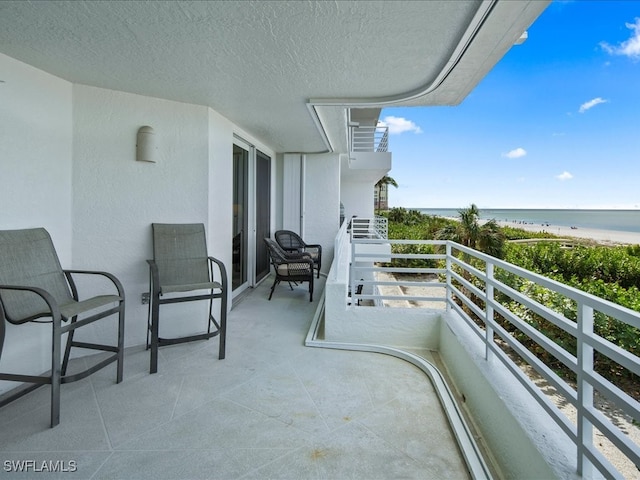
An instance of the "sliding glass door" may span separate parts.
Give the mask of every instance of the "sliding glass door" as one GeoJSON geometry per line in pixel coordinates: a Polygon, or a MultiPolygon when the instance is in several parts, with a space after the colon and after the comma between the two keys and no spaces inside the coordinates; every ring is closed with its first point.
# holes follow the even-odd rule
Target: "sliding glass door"
{"type": "Polygon", "coordinates": [[[248,287],[252,286],[269,273],[269,262],[265,245],[262,238],[270,236],[271,158],[240,139],[235,139],[233,149],[233,231],[232,246],[233,250],[232,265],[232,285],[234,293],[238,293],[248,287]]]}
{"type": "Polygon", "coordinates": [[[271,231],[270,218],[271,206],[270,202],[271,196],[271,158],[258,150],[256,153],[256,257],[255,266],[256,282],[267,276],[270,270],[270,265],[267,248],[262,239],[270,236],[271,231]]]}

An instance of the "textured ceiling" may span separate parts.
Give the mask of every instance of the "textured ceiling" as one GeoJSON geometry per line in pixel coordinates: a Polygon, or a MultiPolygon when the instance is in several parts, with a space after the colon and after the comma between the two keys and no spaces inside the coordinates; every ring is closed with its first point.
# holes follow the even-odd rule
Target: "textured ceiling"
{"type": "Polygon", "coordinates": [[[547,2],[513,0],[496,2],[458,1],[240,1],[0,1],[0,52],[72,82],[211,107],[280,152],[322,152],[329,146],[339,150],[345,147],[346,109],[349,105],[377,107],[394,104],[419,105],[455,104],[461,101],[546,6],[547,2]],[[452,70],[433,92],[428,88],[441,72],[452,70]],[[451,59],[458,55],[461,39],[468,44],[453,66],[451,59]],[[475,21],[473,35],[465,36],[475,21]]]}

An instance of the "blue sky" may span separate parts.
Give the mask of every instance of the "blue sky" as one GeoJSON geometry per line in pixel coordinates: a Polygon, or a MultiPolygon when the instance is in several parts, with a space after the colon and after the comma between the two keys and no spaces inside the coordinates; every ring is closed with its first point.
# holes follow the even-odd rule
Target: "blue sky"
{"type": "Polygon", "coordinates": [[[390,149],[393,155],[393,167],[389,174],[400,186],[390,189],[389,206],[436,208],[461,208],[473,203],[482,208],[640,208],[640,1],[577,1],[552,2],[530,28],[525,44],[514,46],[459,106],[449,107],[393,108],[383,110],[380,119],[390,126],[390,149]]]}

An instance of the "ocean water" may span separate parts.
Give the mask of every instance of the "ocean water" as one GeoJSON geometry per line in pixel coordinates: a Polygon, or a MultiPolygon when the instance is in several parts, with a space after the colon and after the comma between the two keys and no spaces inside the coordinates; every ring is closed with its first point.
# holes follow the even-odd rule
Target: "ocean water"
{"type": "MultiPolygon", "coordinates": [[[[555,209],[480,209],[480,219],[486,220],[493,219],[500,221],[513,222],[516,227],[520,223],[525,223],[549,226],[567,226],[572,227],[631,232],[640,232],[640,210],[617,210],[555,209]]],[[[459,208],[438,208],[434,209],[420,208],[413,208],[425,214],[447,217],[458,217],[459,208]]]]}

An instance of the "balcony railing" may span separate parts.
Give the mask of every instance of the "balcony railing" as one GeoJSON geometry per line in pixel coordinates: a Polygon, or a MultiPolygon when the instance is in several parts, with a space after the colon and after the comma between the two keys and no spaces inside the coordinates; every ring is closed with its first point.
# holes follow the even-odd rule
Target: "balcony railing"
{"type": "Polygon", "coordinates": [[[365,126],[351,127],[351,152],[388,152],[388,126],[373,126],[367,127],[365,126]]]}
{"type": "Polygon", "coordinates": [[[640,422],[640,403],[594,370],[594,357],[610,359],[631,374],[640,375],[640,358],[594,332],[594,317],[601,315],[640,329],[640,314],[636,312],[453,242],[393,240],[351,234],[350,303],[356,308],[371,308],[357,305],[391,305],[395,302],[416,302],[421,306],[458,314],[484,345],[486,361],[491,357],[499,359],[576,445],[578,474],[591,479],[596,470],[607,478],[622,478],[620,474],[593,442],[596,429],[635,465],[640,465],[640,447],[595,405],[595,390],[616,408],[628,415],[636,422],[640,422]],[[561,296],[577,310],[577,321],[571,320],[513,288],[514,282],[523,282],[561,296]],[[568,351],[513,312],[525,309],[574,338],[577,347],[575,351],[568,351]],[[574,407],[577,421],[571,421],[530,378],[518,365],[526,363],[574,407]],[[574,386],[543,362],[510,331],[516,331],[529,342],[559,361],[576,376],[574,386]],[[396,250],[411,247],[414,251],[422,249],[423,253],[390,253],[385,264],[376,263],[376,254],[361,248],[394,244],[396,250]],[[393,261],[423,260],[433,264],[430,268],[392,266],[393,261]],[[435,281],[406,281],[406,274],[430,274],[435,281]],[[399,292],[427,286],[426,293],[408,295],[399,292]],[[394,279],[399,275],[405,275],[401,281],[394,279]]]}
{"type": "Polygon", "coordinates": [[[373,219],[353,217],[351,221],[351,226],[350,230],[351,234],[351,238],[360,239],[364,238],[381,239],[386,239],[388,236],[388,221],[386,217],[376,216],[373,219]]]}

